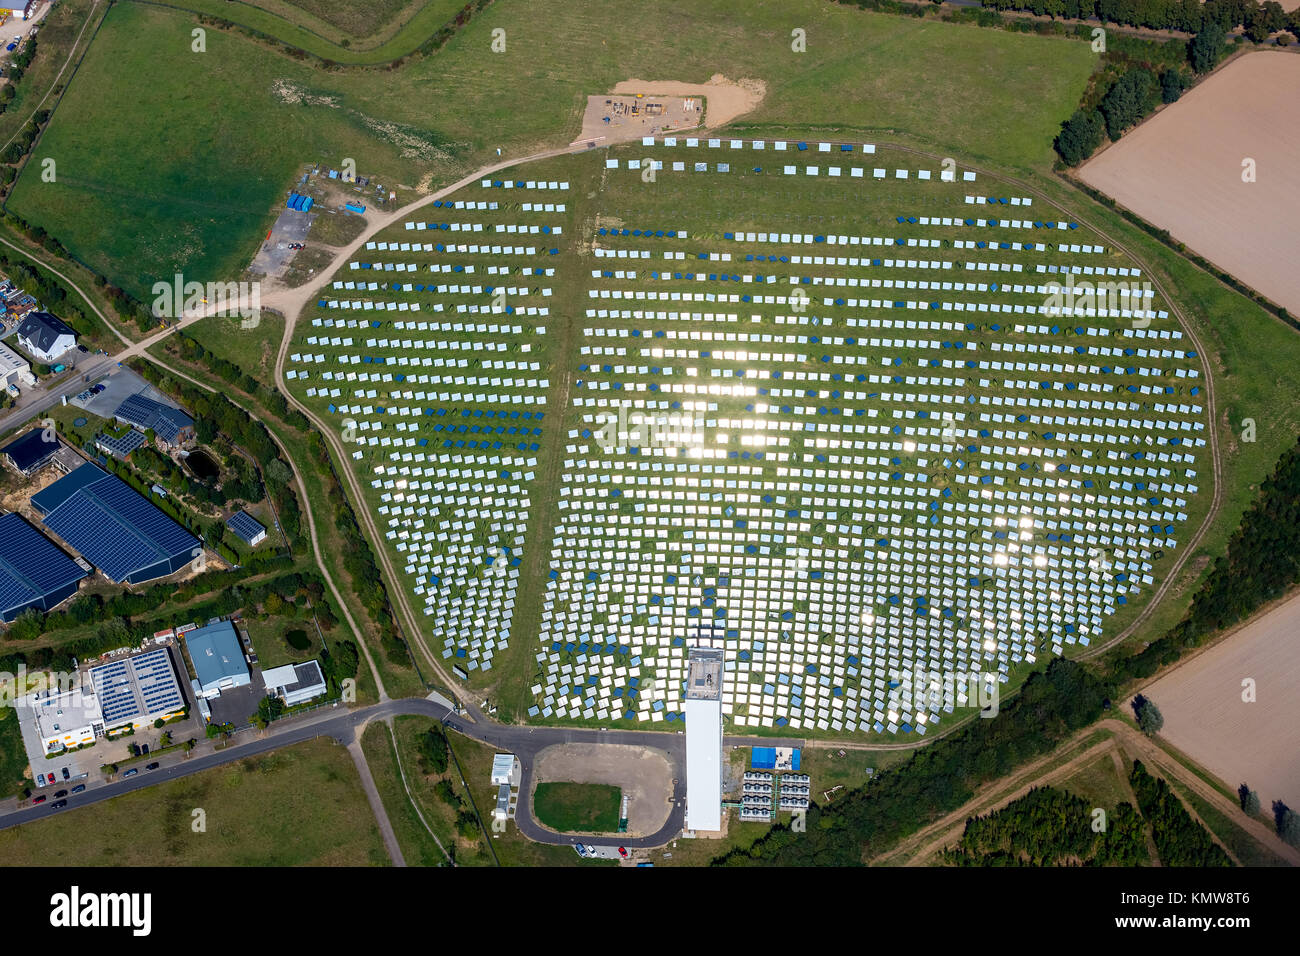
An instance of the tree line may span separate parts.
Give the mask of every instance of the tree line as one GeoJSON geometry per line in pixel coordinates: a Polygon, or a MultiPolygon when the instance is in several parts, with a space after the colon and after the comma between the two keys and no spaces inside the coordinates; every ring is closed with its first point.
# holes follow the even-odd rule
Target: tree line
{"type": "Polygon", "coordinates": [[[750,865],[858,865],[888,848],[901,838],[966,803],[979,786],[1003,776],[1019,764],[1053,749],[1071,733],[1096,721],[1109,704],[1110,687],[1083,664],[1057,657],[1044,670],[1031,673],[1019,693],[1002,710],[996,719],[974,719],[952,734],[914,752],[906,762],[877,773],[870,783],[826,807],[811,806],[801,832],[780,823],[748,848],[738,848],[713,862],[717,865],[745,866],[750,865]]]}
{"type": "Polygon", "coordinates": [[[1244,26],[1247,38],[1261,43],[1273,33],[1286,30],[1300,37],[1300,11],[1286,12],[1276,0],[1205,0],[1052,0],[982,0],[983,6],[996,10],[1012,10],[1063,19],[1096,19],[1104,23],[1158,30],[1168,30],[1194,34],[1212,25],[1227,33],[1244,26]]]}

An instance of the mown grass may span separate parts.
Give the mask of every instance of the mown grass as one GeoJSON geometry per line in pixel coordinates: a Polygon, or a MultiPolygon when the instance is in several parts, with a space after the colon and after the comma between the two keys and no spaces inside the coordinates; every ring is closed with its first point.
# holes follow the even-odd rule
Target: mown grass
{"type": "Polygon", "coordinates": [[[318,739],[132,793],[82,809],[70,809],[49,818],[0,832],[0,854],[10,866],[326,866],[387,865],[387,855],[352,761],[346,750],[328,739],[318,739]],[[194,832],[197,809],[204,812],[206,832],[194,832]]]}
{"type": "Polygon", "coordinates": [[[45,156],[58,160],[59,182],[50,185],[28,171],[17,182],[10,207],[54,233],[77,255],[143,299],[154,281],[179,271],[201,281],[234,279],[248,263],[295,171],[303,161],[357,159],[358,169],[389,185],[444,184],[494,158],[567,143],[577,134],[586,94],[602,92],[628,77],[705,82],[714,72],[766,83],[767,97],[746,122],[756,125],[820,122],[849,136],[906,133],[964,156],[1046,168],[1055,127],[1074,108],[1094,60],[1084,43],[865,13],[814,0],[753,3],[741,21],[727,0],[646,4],[623,0],[587,5],[554,0],[499,0],[476,17],[438,53],[391,70],[320,71],[237,34],[209,28],[206,53],[191,53],[192,12],[127,3],[114,6],[32,159],[36,171],[45,156]],[[809,31],[807,53],[792,53],[789,33],[797,26],[809,31]],[[506,29],[506,52],[490,52],[494,29],[506,29]],[[291,104],[275,94],[277,86],[309,99],[291,104]],[[115,95],[107,105],[101,91],[111,86],[115,95]]]}
{"type": "Polygon", "coordinates": [[[541,824],[562,833],[611,833],[618,829],[621,792],[618,787],[601,784],[558,782],[539,783],[534,794],[534,815],[541,824]]]}

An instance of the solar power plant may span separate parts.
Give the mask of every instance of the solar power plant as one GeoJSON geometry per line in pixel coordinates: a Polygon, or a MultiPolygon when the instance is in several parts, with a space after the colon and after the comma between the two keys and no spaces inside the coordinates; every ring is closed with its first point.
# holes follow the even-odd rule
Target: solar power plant
{"type": "Polygon", "coordinates": [[[116,477],[102,472],[87,482],[81,474],[92,465],[86,465],[32,498],[32,502],[71,478],[77,491],[57,503],[44,517],[44,523],[111,580],[121,581],[159,563],[190,555],[199,545],[198,539],[116,477]]]}
{"type": "Polygon", "coordinates": [[[22,606],[61,589],[85,577],[88,573],[71,558],[18,514],[11,512],[0,516],[0,611],[22,606]]]}
{"type": "Polygon", "coordinates": [[[514,169],[510,180],[487,180],[377,236],[302,322],[286,368],[287,384],[358,445],[352,456],[427,624],[421,638],[469,672],[507,665],[529,690],[528,716],[540,721],[674,723],[682,716],[687,647],[701,638],[727,651],[723,714],[734,726],[825,733],[921,734],[1024,666],[1094,642],[1151,590],[1178,546],[1206,460],[1201,362],[1141,268],[1060,210],[954,164],[862,144],[671,138],[514,169]],[[914,674],[971,675],[951,692],[921,691],[914,674]]]}

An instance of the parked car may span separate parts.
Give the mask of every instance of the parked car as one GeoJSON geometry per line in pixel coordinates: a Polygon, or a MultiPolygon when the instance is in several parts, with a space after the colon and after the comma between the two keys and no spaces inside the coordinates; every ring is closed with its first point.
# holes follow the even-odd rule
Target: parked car
{"type": "Polygon", "coordinates": [[[123,778],[130,777],[138,774],[139,772],[138,768],[132,768],[123,773],[123,778]]]}
{"type": "Polygon", "coordinates": [[[51,806],[55,809],[59,809],[63,808],[67,806],[67,800],[56,800],[51,806]]]}
{"type": "Polygon", "coordinates": [[[80,784],[74,787],[73,786],[71,793],[74,794],[84,792],[86,788],[86,784],[80,784]]]}
{"type": "Polygon", "coordinates": [[[68,796],[68,791],[65,789],[61,789],[55,793],[55,798],[62,798],[68,796]]]}
{"type": "Polygon", "coordinates": [[[46,777],[44,773],[40,773],[37,777],[38,786],[45,786],[46,777]]]}
{"type": "Polygon", "coordinates": [[[144,768],[148,771],[155,770],[159,768],[159,762],[153,762],[149,764],[144,768]]]}
{"type": "Polygon", "coordinates": [[[47,799],[46,795],[38,795],[32,798],[33,805],[38,804],[44,803],[47,799]]]}
{"type": "Polygon", "coordinates": [[[65,767],[61,770],[62,776],[65,781],[70,779],[70,775],[69,768],[65,767]]]}
{"type": "Polygon", "coordinates": [[[628,858],[628,851],[623,847],[621,846],[617,848],[619,853],[622,858],[628,858]]]}
{"type": "Polygon", "coordinates": [[[12,52],[17,48],[17,43],[12,42],[6,46],[6,51],[12,52]]]}

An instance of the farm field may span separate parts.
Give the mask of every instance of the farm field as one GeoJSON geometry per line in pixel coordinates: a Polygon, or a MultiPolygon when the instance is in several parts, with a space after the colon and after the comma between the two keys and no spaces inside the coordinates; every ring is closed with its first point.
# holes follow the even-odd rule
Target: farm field
{"type": "Polygon", "coordinates": [[[1080,178],[1151,222],[1170,231],[1175,238],[1293,313],[1300,310],[1300,276],[1295,268],[1295,223],[1300,216],[1300,168],[1294,160],[1300,149],[1300,58],[1261,51],[1234,60],[1174,104],[1126,135],[1079,169],[1080,178]],[[1243,161],[1254,160],[1256,181],[1243,182],[1243,161]]]}
{"type": "Polygon", "coordinates": [[[615,0],[596,6],[554,1],[497,0],[435,54],[389,70],[319,71],[244,36],[209,27],[206,53],[190,52],[195,13],[134,3],[115,4],[11,196],[8,208],[56,235],[73,253],[146,301],[153,282],[180,271],[200,281],[234,280],[250,261],[296,171],[307,161],[338,165],[348,157],[404,200],[419,191],[452,181],[497,155],[527,155],[568,142],[578,133],[586,93],[608,90],[630,77],[704,83],[715,73],[762,84],[767,95],[745,122],[760,130],[817,116],[833,117],[833,129],[888,130],[891,135],[1018,168],[1047,168],[1055,126],[1073,109],[1094,61],[1086,44],[868,13],[816,0],[752,3],[742,26],[725,0],[645,4],[615,0]],[[810,31],[807,53],[792,53],[789,36],[794,25],[810,31]],[[507,52],[489,53],[493,29],[507,30],[507,52]],[[58,182],[40,182],[43,159],[57,159],[58,182]],[[101,91],[111,83],[117,94],[107,123],[101,91]],[[608,23],[638,22],[637,31],[608,30],[608,23]],[[935,61],[946,64],[941,79],[926,67],[935,61]],[[581,77],[564,67],[584,63],[581,77]]]}
{"type": "Polygon", "coordinates": [[[1074,223],[993,180],[905,153],[856,145],[700,138],[547,161],[469,188],[378,234],[299,321],[285,384],[358,449],[351,454],[395,563],[429,622],[428,646],[511,715],[546,721],[675,723],[687,636],[713,638],[732,650],[725,714],[752,733],[920,735],[979,693],[972,685],[946,700],[909,692],[913,673],[990,673],[1007,682],[1044,656],[1082,649],[1103,634],[1105,619],[1144,599],[1205,511],[1198,492],[1206,466],[1201,361],[1149,288],[1128,301],[1049,306],[1051,278],[1140,282],[1140,270],[1074,223]],[[1083,309],[1070,322],[1041,308],[1083,309]]]}
{"type": "Polygon", "coordinates": [[[129,794],[96,805],[0,832],[0,854],[10,866],[292,866],[301,865],[330,866],[385,865],[389,861],[348,751],[329,740],[319,739],[129,794]],[[194,832],[191,827],[195,807],[206,811],[206,832],[194,832]]]}
{"type": "Polygon", "coordinates": [[[1300,804],[1300,660],[1294,639],[1300,614],[1300,597],[1293,597],[1241,627],[1239,631],[1144,688],[1142,693],[1157,704],[1166,722],[1160,735],[1221,779],[1232,791],[1243,782],[1258,792],[1265,808],[1278,799],[1293,807],[1300,804]],[[1243,682],[1249,679],[1256,685],[1257,700],[1245,703],[1243,682]]]}

